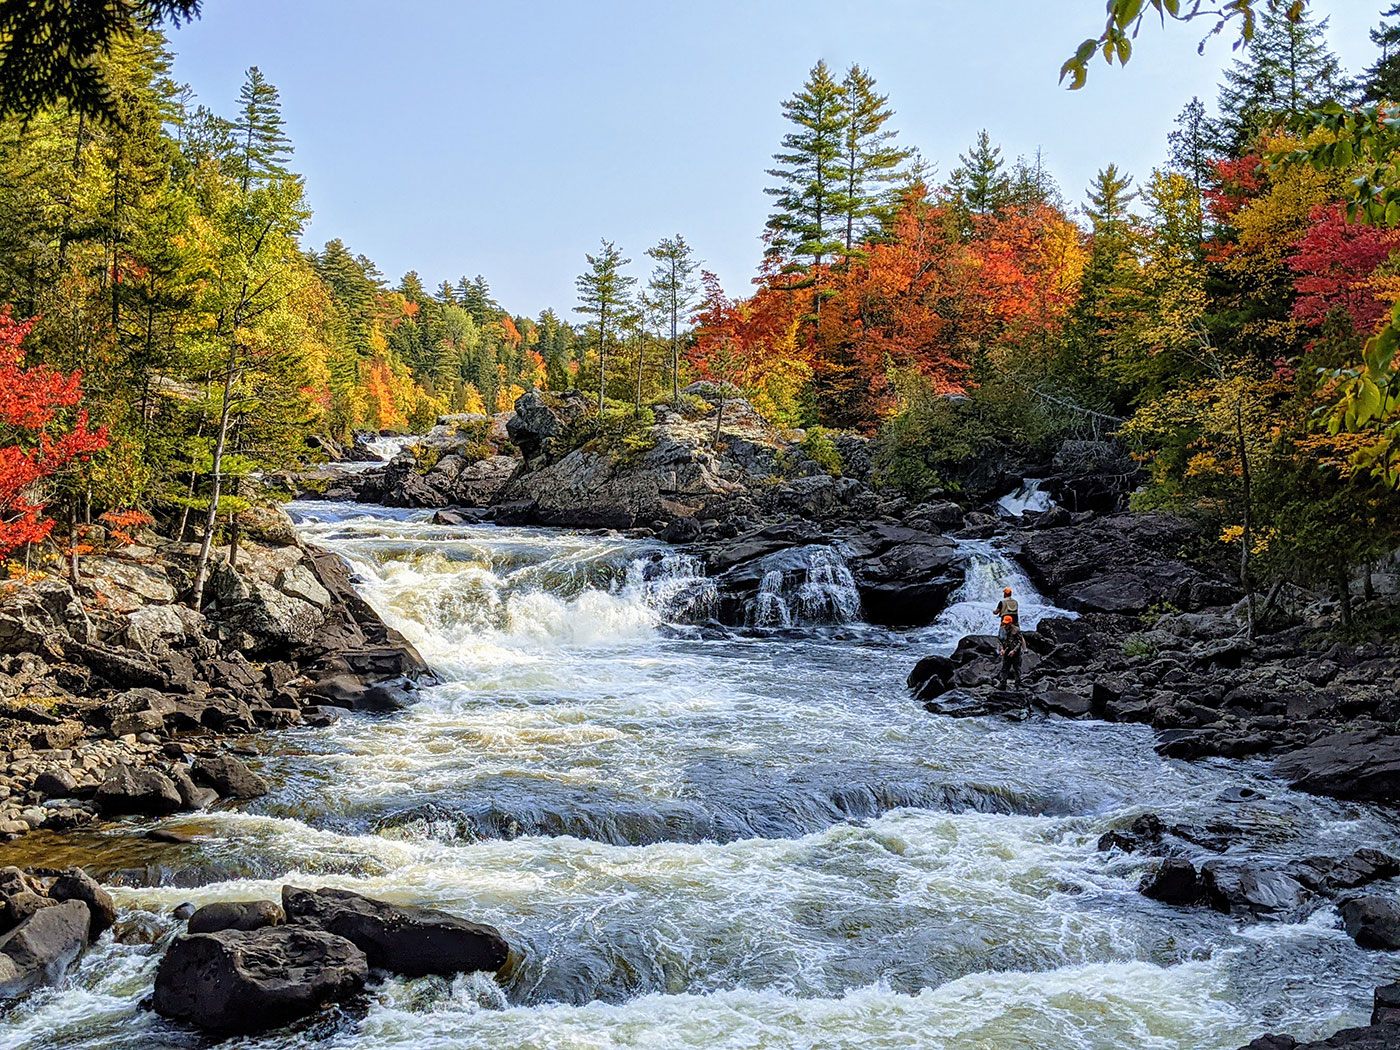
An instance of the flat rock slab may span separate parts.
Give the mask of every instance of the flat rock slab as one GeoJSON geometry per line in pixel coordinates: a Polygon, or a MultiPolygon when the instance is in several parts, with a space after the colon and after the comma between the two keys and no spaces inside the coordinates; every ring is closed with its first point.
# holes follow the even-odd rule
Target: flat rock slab
{"type": "Polygon", "coordinates": [[[1275,764],[1275,773],[1289,781],[1294,789],[1346,799],[1394,803],[1400,796],[1400,736],[1375,733],[1340,732],[1324,737],[1279,759],[1275,764]]]}
{"type": "Polygon", "coordinates": [[[335,889],[309,890],[283,886],[283,907],[290,922],[317,927],[352,941],[365,952],[371,966],[412,977],[476,971],[497,971],[505,964],[509,948],[501,933],[492,927],[473,923],[434,909],[396,905],[364,897],[350,891],[335,889]]]}
{"type": "Polygon", "coordinates": [[[153,1004],[157,1014],[221,1033],[250,1033],[275,1028],[313,1013],[330,1002],[342,1000],[361,991],[369,975],[365,954],[347,939],[309,927],[273,926],[250,931],[232,930],[188,935],[175,940],[161,963],[156,976],[153,1004]]]}

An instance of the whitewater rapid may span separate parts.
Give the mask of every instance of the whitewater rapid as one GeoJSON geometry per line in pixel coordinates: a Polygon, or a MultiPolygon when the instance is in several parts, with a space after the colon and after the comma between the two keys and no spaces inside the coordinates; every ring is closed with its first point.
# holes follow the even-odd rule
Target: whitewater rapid
{"type": "MultiPolygon", "coordinates": [[[[1400,845],[1400,829],[1374,810],[1291,793],[1260,765],[1163,761],[1146,727],[1052,720],[945,719],[911,704],[902,680],[916,658],[995,627],[989,610],[1005,584],[1016,589],[1027,627],[1055,611],[990,543],[966,542],[967,584],[930,628],[897,633],[861,624],[836,563],[817,557],[807,579],[772,585],[788,614],[732,631],[709,622],[718,594],[697,563],[659,544],[607,534],[431,524],[424,512],[306,503],[293,506],[306,536],[347,558],[363,595],[417,646],[442,680],[396,715],[352,715],[330,727],[259,738],[274,794],[250,806],[170,819],[165,826],[196,836],[188,846],[146,842],[142,824],[72,842],[155,937],[173,935],[176,904],[277,896],[283,883],[342,886],[389,900],[430,905],[500,927],[516,950],[502,977],[386,979],[358,1007],[291,1029],[227,1043],[237,1048],[477,1048],[920,1047],[977,1050],[1232,1050],[1267,1028],[1317,1035],[1364,1020],[1386,960],[1356,948],[1327,908],[1298,925],[1262,924],[1156,904],[1135,893],[1145,860],[1094,848],[1099,835],[1149,810],[1173,821],[1241,827],[1240,851],[1277,857],[1400,845]],[[827,623],[791,625],[803,608],[826,610],[827,623]],[[1225,802],[1240,785],[1261,792],[1261,801],[1225,802]]],[[[39,993],[0,1019],[0,1047],[106,1050],[203,1045],[140,1009],[160,954],[149,944],[119,944],[108,933],[64,988],[39,993]]]]}

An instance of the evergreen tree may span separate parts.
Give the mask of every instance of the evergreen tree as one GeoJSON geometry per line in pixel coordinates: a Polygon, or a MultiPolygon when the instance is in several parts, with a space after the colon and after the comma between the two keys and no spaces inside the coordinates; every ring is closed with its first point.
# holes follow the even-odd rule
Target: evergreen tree
{"type": "Polygon", "coordinates": [[[680,324],[694,302],[699,290],[694,274],[699,265],[690,247],[678,233],[674,238],[664,238],[646,253],[658,263],[649,280],[650,297],[664,324],[669,322],[673,404],[679,406],[679,364],[680,324]]]}
{"type": "Polygon", "coordinates": [[[267,81],[256,65],[248,70],[239,95],[239,113],[231,128],[238,152],[234,160],[243,191],[247,192],[251,182],[256,180],[267,181],[287,174],[286,163],[292,151],[289,139],[284,135],[279,94],[276,88],[267,81]]]}
{"type": "Polygon", "coordinates": [[[834,230],[843,210],[844,192],[841,162],[847,118],[841,85],[836,81],[824,61],[819,61],[812,69],[803,89],[782,104],[783,114],[798,128],[783,137],[781,151],[773,155],[778,166],[766,172],[780,183],[764,191],[776,199],[777,210],[770,215],[766,228],[770,231],[769,254],[786,259],[806,258],[819,266],[827,256],[839,253],[843,244],[834,230]]]}
{"type": "Polygon", "coordinates": [[[852,65],[841,84],[845,123],[840,164],[845,181],[841,193],[845,255],[849,257],[855,246],[888,223],[895,203],[890,186],[900,179],[900,167],[912,156],[911,152],[893,145],[897,132],[884,126],[894,113],[888,106],[888,96],[876,92],[874,79],[865,69],[852,65]]]}
{"type": "Polygon", "coordinates": [[[960,165],[953,173],[951,183],[954,199],[961,211],[973,215],[991,215],[1011,202],[1011,180],[1004,170],[1000,148],[992,145],[988,132],[984,128],[971,149],[959,157],[960,165]]]}
{"type": "MultiPolygon", "coordinates": [[[[1169,168],[1185,176],[1191,183],[1199,200],[1214,177],[1213,163],[1215,158],[1211,143],[1216,134],[1213,123],[1206,115],[1204,105],[1197,96],[1193,98],[1175,119],[1176,129],[1168,134],[1169,154],[1169,168]]],[[[1203,225],[1198,232],[1200,240],[1204,240],[1204,212],[1198,211],[1203,225]]]]}
{"type": "Polygon", "coordinates": [[[1280,117],[1295,116],[1331,101],[1346,102],[1354,91],[1325,39],[1328,19],[1316,20],[1305,10],[1296,22],[1280,14],[1265,12],[1244,53],[1227,72],[1219,96],[1220,121],[1215,144],[1219,151],[1232,157],[1244,154],[1261,131],[1280,117]]]}
{"type": "Polygon", "coordinates": [[[1018,156],[1009,177],[1008,203],[1023,208],[1043,205],[1062,210],[1065,203],[1057,182],[1044,165],[1042,150],[1037,148],[1033,161],[1018,156]]]}
{"type": "Polygon", "coordinates": [[[1367,69],[1363,83],[1363,99],[1368,102],[1400,102],[1400,21],[1391,23],[1391,19],[1400,19],[1400,3],[1395,3],[1381,14],[1381,25],[1370,31],[1370,39],[1381,51],[1379,58],[1367,69]]]}
{"type": "Polygon", "coordinates": [[[596,318],[597,345],[599,373],[598,406],[600,415],[603,411],[606,382],[606,356],[610,325],[615,328],[629,309],[631,289],[637,278],[622,273],[622,268],[630,264],[631,260],[622,257],[620,250],[611,241],[603,240],[598,255],[587,254],[588,269],[575,280],[579,296],[578,312],[596,318]]]}

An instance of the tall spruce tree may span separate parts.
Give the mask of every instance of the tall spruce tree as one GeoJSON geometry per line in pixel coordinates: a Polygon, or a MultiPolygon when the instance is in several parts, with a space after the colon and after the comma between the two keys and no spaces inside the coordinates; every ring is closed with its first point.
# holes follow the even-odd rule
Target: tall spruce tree
{"type": "Polygon", "coordinates": [[[599,370],[598,407],[600,415],[604,407],[606,380],[606,360],[609,332],[617,328],[629,308],[632,287],[636,282],[636,278],[623,273],[621,269],[631,263],[613,243],[604,239],[597,255],[587,254],[588,269],[575,280],[580,302],[576,312],[594,317],[596,321],[597,346],[599,370]]]}
{"type": "Polygon", "coordinates": [[[256,65],[248,70],[238,98],[238,114],[232,129],[237,151],[233,159],[243,192],[247,192],[253,182],[275,179],[287,175],[286,164],[292,152],[290,141],[285,134],[278,91],[263,75],[256,65]]]}
{"type": "Polygon", "coordinates": [[[780,152],[773,154],[778,166],[766,172],[780,182],[764,191],[776,199],[776,209],[768,218],[769,254],[790,261],[807,258],[814,266],[841,251],[843,244],[836,227],[842,213],[844,196],[842,157],[847,118],[842,88],[823,60],[816,63],[802,89],[782,104],[783,114],[797,127],[783,137],[780,152]]]}
{"type": "Polygon", "coordinates": [[[845,255],[849,257],[857,245],[886,224],[896,204],[891,186],[901,178],[900,168],[912,155],[910,150],[899,148],[894,143],[897,132],[884,126],[894,114],[888,104],[888,96],[876,92],[874,79],[867,70],[852,64],[841,84],[845,124],[840,162],[844,184],[841,191],[841,207],[845,255]]]}
{"type": "Polygon", "coordinates": [[[648,286],[651,301],[665,324],[669,322],[671,369],[673,404],[679,406],[679,392],[680,324],[694,302],[699,290],[694,274],[699,265],[691,248],[680,234],[670,238],[664,238],[646,253],[658,262],[651,275],[648,286]]]}
{"type": "Polygon", "coordinates": [[[988,132],[983,128],[971,149],[959,157],[960,165],[951,175],[951,186],[955,201],[961,210],[973,215],[991,215],[1011,202],[1011,180],[1005,170],[1000,148],[992,145],[988,132]]]}
{"type": "Polygon", "coordinates": [[[1328,102],[1346,102],[1355,92],[1325,38],[1328,19],[1317,20],[1306,9],[1295,22],[1281,14],[1265,12],[1252,39],[1245,46],[1244,53],[1225,74],[1218,101],[1221,116],[1214,145],[1221,152],[1231,156],[1243,155],[1257,136],[1279,118],[1298,115],[1328,102]]]}
{"type": "Polygon", "coordinates": [[[1381,13],[1381,24],[1370,31],[1370,39],[1381,51],[1380,56],[1366,71],[1362,87],[1364,100],[1368,102],[1400,102],[1400,3],[1396,3],[1381,13]]]}

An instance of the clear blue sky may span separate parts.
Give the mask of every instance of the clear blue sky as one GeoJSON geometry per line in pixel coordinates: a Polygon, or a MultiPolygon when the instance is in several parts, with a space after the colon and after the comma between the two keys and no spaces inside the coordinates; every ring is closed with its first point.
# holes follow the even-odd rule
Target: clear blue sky
{"type": "MultiPolygon", "coordinates": [[[[745,292],[760,255],[770,157],[785,130],[779,107],[819,57],[842,70],[853,62],[867,66],[890,98],[902,144],[918,147],[944,177],[983,126],[1011,159],[1039,148],[1069,199],[1077,202],[1097,169],[1112,161],[1141,179],[1161,160],[1174,116],[1194,94],[1213,104],[1219,71],[1233,57],[1227,40],[1212,40],[1200,58],[1198,25],[1147,26],[1127,69],[1094,64],[1088,87],[1072,94],[1056,86],[1060,63],[1079,41],[1102,29],[1103,0],[528,0],[398,0],[206,0],[203,19],[171,33],[177,76],[217,111],[229,113],[246,68],[256,64],[280,90],[297,169],[305,173],[315,213],[308,244],[339,236],[353,251],[371,256],[391,281],[416,268],[426,285],[481,272],[508,310],[533,315],[547,305],[572,312],[575,276],[603,236],[616,241],[645,273],[645,248],[667,234],[683,233],[731,292],[745,292]]],[[[1381,0],[1313,0],[1331,18],[1330,41],[1350,71],[1373,60],[1368,34],[1381,0]]]]}

